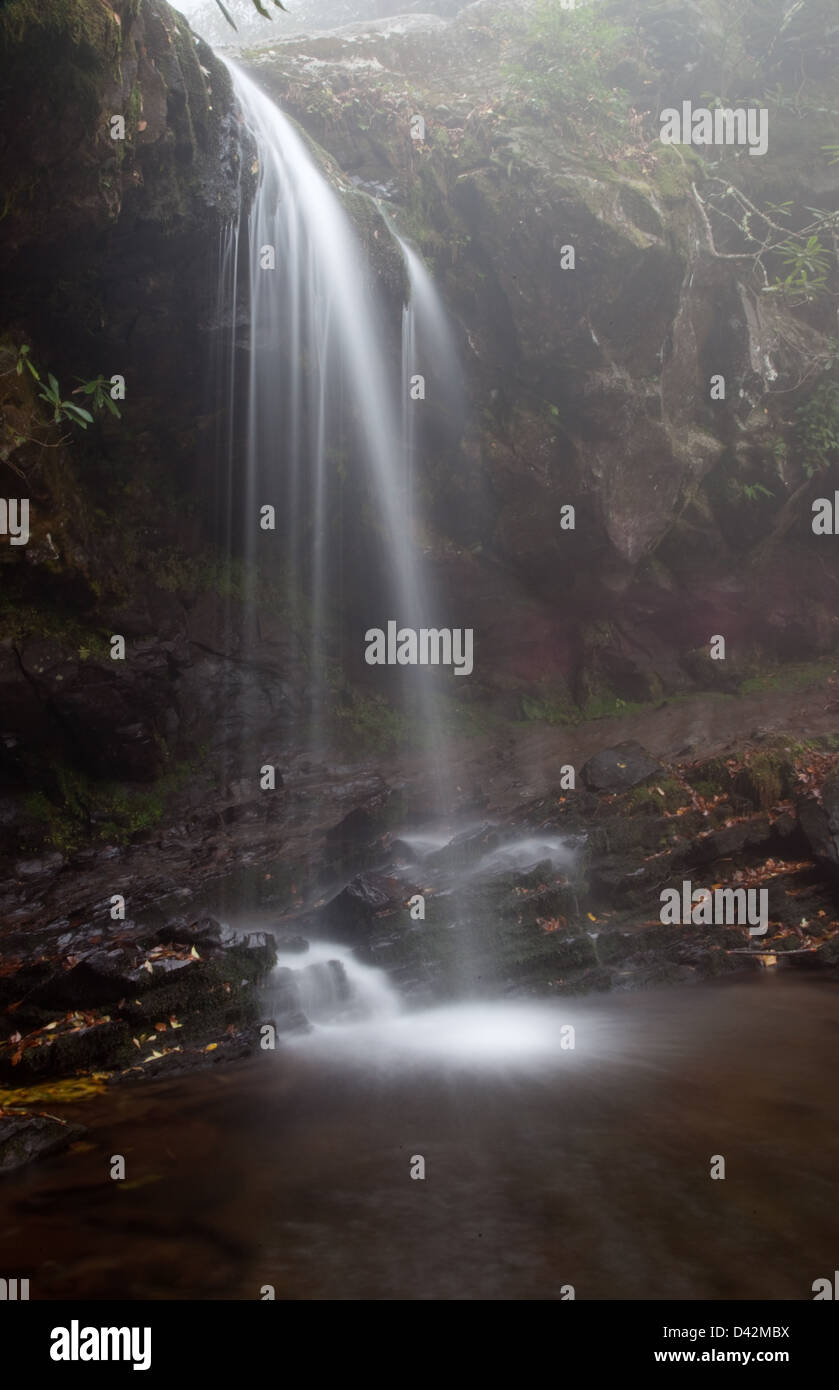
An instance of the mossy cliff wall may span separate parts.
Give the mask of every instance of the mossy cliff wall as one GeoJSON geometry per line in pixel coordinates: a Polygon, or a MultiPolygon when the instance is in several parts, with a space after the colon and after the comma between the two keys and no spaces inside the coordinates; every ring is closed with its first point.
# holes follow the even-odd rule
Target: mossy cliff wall
{"type": "Polygon", "coordinates": [[[163,0],[12,0],[0,10],[0,301],[0,467],[3,496],[30,498],[30,543],[0,548],[0,668],[2,831],[10,854],[36,847],[45,832],[64,850],[89,834],[119,839],[160,816],[165,793],[179,787],[212,733],[225,662],[210,657],[225,609],[236,603],[237,577],[212,551],[209,523],[213,500],[214,402],[207,396],[207,367],[214,342],[219,232],[239,205],[242,146],[227,69],[163,0]],[[38,395],[50,371],[69,400],[78,381],[120,373],[127,383],[121,421],[106,412],[86,431],[52,415],[38,395]],[[111,661],[109,637],[119,632],[131,646],[131,660],[111,661]],[[16,373],[17,353],[25,343],[42,379],[16,373]],[[113,117],[124,118],[124,138],[112,139],[113,117]]]}

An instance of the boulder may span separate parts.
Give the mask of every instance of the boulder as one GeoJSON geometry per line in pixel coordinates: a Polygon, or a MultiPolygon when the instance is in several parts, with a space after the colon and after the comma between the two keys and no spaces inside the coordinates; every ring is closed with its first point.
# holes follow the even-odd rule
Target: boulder
{"type": "Polygon", "coordinates": [[[839,772],[827,777],[822,787],[820,801],[810,797],[801,797],[797,803],[798,819],[812,853],[817,860],[835,872],[839,872],[839,772]]]}
{"type": "Polygon", "coordinates": [[[65,1148],[85,1133],[84,1127],[66,1122],[52,1116],[42,1115],[0,1115],[0,1172],[7,1172],[20,1167],[36,1159],[47,1156],[65,1148]]]}
{"type": "Polygon", "coordinates": [[[586,787],[596,792],[619,792],[635,786],[662,772],[661,764],[655,759],[637,742],[628,741],[606,749],[595,755],[584,764],[581,770],[581,777],[586,787]]]}
{"type": "Polygon", "coordinates": [[[315,922],[325,934],[337,940],[352,943],[367,936],[377,913],[396,902],[402,895],[395,881],[370,873],[361,873],[352,879],[345,888],[320,910],[315,917],[315,922]]]}

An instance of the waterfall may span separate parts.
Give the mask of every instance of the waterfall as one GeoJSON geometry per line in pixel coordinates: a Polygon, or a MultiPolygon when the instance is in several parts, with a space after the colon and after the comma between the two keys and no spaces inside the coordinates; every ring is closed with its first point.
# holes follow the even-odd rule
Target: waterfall
{"type": "MultiPolygon", "coordinates": [[[[435,392],[454,417],[455,428],[460,423],[458,417],[463,407],[463,389],[462,370],[451,327],[438,291],[420,255],[389,223],[390,229],[401,249],[409,277],[410,299],[405,311],[410,318],[411,326],[407,349],[411,362],[422,363],[412,369],[433,377],[435,392]]],[[[406,351],[406,334],[403,326],[403,361],[406,351]]]]}
{"type": "Polygon", "coordinates": [[[236,64],[229,61],[237,101],[256,146],[256,190],[249,209],[227,232],[222,253],[222,295],[243,297],[245,328],[235,339],[228,365],[227,402],[242,423],[230,429],[231,472],[240,484],[243,522],[239,536],[250,585],[272,544],[278,542],[289,593],[297,591],[296,628],[305,645],[310,675],[308,735],[315,745],[324,721],[327,673],[325,646],[331,615],[357,560],[370,565],[379,582],[369,586],[382,596],[381,622],[393,617],[407,625],[420,627],[427,604],[417,551],[407,527],[405,438],[387,327],[378,305],[374,281],[350,219],[293,124],[236,64]],[[263,523],[264,507],[274,506],[275,537],[263,523]],[[371,521],[360,541],[363,507],[371,521]]]}
{"type": "Polygon", "coordinates": [[[416,413],[411,395],[411,385],[417,360],[416,339],[416,313],[412,295],[402,308],[401,369],[402,436],[403,457],[405,461],[404,484],[405,532],[409,529],[414,499],[414,476],[416,441],[416,413]]]}
{"type": "MultiPolygon", "coordinates": [[[[221,260],[221,292],[233,331],[223,391],[231,422],[225,443],[232,480],[228,509],[243,516],[238,529],[230,522],[230,540],[237,536],[244,561],[246,598],[254,599],[261,564],[283,560],[285,590],[293,597],[290,624],[304,649],[308,672],[306,727],[294,730],[299,744],[321,752],[328,713],[331,627],[349,585],[362,584],[365,608],[376,603],[374,627],[393,619],[409,628],[439,627],[416,536],[417,516],[413,462],[422,444],[416,414],[424,408],[411,398],[410,381],[418,371],[438,383],[441,402],[459,388],[459,367],[444,313],[430,277],[417,253],[398,237],[411,289],[402,314],[401,362],[395,362],[398,328],[384,320],[375,277],[363,254],[355,228],[294,125],[235,63],[228,62],[241,115],[255,143],[255,193],[248,209],[226,233],[221,260]],[[264,508],[274,507],[275,536],[263,524],[264,508]]],[[[424,747],[431,788],[429,810],[444,814],[451,805],[446,752],[434,699],[440,688],[441,671],[415,668],[396,672],[415,739],[424,747]]],[[[258,636],[237,608],[239,650],[256,647],[258,636]]],[[[358,654],[367,624],[358,623],[358,654]]]]}

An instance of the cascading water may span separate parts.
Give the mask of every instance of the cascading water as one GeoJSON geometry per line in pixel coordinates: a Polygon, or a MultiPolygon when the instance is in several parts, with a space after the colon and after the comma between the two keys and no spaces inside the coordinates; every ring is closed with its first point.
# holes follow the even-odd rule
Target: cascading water
{"type": "MultiPolygon", "coordinates": [[[[246,598],[255,599],[259,569],[277,538],[264,528],[263,508],[272,506],[284,563],[283,590],[290,600],[290,619],[309,671],[305,728],[294,728],[295,741],[315,753],[322,752],[329,716],[330,628],[361,567],[366,573],[366,595],[377,595],[376,627],[394,619],[408,628],[435,627],[435,601],[421,559],[413,469],[418,447],[417,409],[410,385],[417,371],[432,378],[443,415],[460,396],[460,367],[442,306],[420,256],[398,237],[411,290],[403,311],[400,374],[394,368],[395,335],[381,310],[376,282],[350,219],[292,123],[235,63],[228,63],[244,122],[255,142],[255,192],[248,211],[227,232],[221,258],[222,319],[236,324],[237,313],[245,328],[231,342],[224,389],[232,423],[226,440],[231,478],[244,478],[238,543],[244,560],[246,598]]],[[[401,667],[399,697],[429,772],[427,815],[446,816],[451,808],[452,790],[437,704],[441,671],[401,667]]],[[[239,651],[253,650],[259,635],[255,630],[238,633],[239,651]]],[[[365,626],[358,624],[359,651],[365,626]]]]}
{"type": "MultiPolygon", "coordinates": [[[[462,370],[448,318],[434,283],[421,257],[407,241],[399,235],[391,225],[391,230],[401,249],[408,274],[410,289],[410,299],[404,310],[410,321],[408,381],[415,370],[433,373],[435,393],[443,397],[443,405],[456,417],[462,408],[463,394],[462,370]],[[411,364],[422,360],[422,369],[411,364]]],[[[403,356],[405,352],[405,336],[403,328],[403,356]]]]}
{"type": "Polygon", "coordinates": [[[334,1026],[366,1020],[384,1021],[395,1017],[400,1011],[399,997],[382,971],[359,962],[348,948],[320,941],[312,945],[304,956],[294,953],[278,953],[278,969],[292,971],[295,990],[306,1019],[316,1026],[334,1026]]]}
{"type": "Polygon", "coordinates": [[[292,124],[236,64],[229,63],[236,96],[256,146],[256,190],[248,213],[228,230],[222,256],[223,296],[243,295],[247,336],[233,345],[227,394],[232,412],[240,411],[245,427],[231,432],[233,474],[244,477],[242,549],[251,586],[271,537],[262,509],[273,505],[277,532],[281,531],[288,593],[298,593],[296,624],[311,674],[307,738],[316,745],[324,721],[326,686],[325,634],[356,556],[346,548],[357,542],[363,501],[374,519],[364,536],[364,562],[379,567],[379,592],[387,591],[389,612],[407,625],[420,626],[427,604],[413,537],[406,535],[404,423],[396,404],[399,382],[392,379],[387,328],[378,310],[370,272],[350,220],[292,124]],[[341,480],[353,466],[352,488],[342,489],[341,480]],[[381,552],[371,560],[368,550],[378,542],[381,552]]]}
{"type": "MultiPolygon", "coordinates": [[[[308,673],[308,708],[289,733],[299,749],[321,753],[328,747],[330,627],[341,615],[357,547],[375,551],[365,590],[383,605],[378,625],[394,617],[407,627],[439,626],[421,559],[414,459],[430,442],[416,420],[412,383],[420,376],[434,391],[436,440],[449,428],[457,438],[462,395],[457,353],[443,307],[421,257],[397,235],[411,290],[402,314],[402,363],[393,361],[397,324],[388,325],[378,303],[375,277],[367,264],[352,223],[294,126],[238,67],[230,63],[235,93],[256,149],[251,169],[257,185],[247,211],[228,232],[220,259],[224,320],[234,326],[225,391],[230,421],[227,444],[232,479],[244,478],[239,493],[243,518],[238,537],[249,598],[258,599],[258,576],[267,556],[284,559],[283,591],[293,596],[290,624],[304,649],[308,673]],[[261,524],[266,509],[274,508],[277,536],[261,524]]],[[[354,961],[350,952],[316,946],[307,960],[292,963],[301,1010],[311,1022],[326,1024],[393,1017],[394,996],[383,976],[354,961]]],[[[422,816],[425,825],[444,824],[449,839],[455,792],[440,714],[441,672],[413,668],[402,672],[402,695],[424,757],[429,781],[422,816]]],[[[467,914],[458,922],[452,964],[464,987],[472,987],[473,926],[467,914]]],[[[258,647],[258,630],[246,628],[237,635],[243,666],[258,647]]],[[[237,686],[244,734],[250,693],[246,674],[237,686]]],[[[241,628],[243,611],[259,611],[256,602],[236,610],[241,628]]]]}

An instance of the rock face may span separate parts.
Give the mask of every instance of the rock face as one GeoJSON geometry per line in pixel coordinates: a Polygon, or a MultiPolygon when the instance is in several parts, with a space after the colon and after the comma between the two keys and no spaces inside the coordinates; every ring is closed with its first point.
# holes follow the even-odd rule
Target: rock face
{"type": "MultiPolygon", "coordinates": [[[[3,495],[30,497],[31,536],[26,547],[0,549],[4,598],[0,620],[0,773],[7,796],[0,832],[0,852],[16,852],[47,834],[64,852],[85,839],[130,834],[159,818],[169,777],[208,739],[216,714],[225,682],[235,682],[222,633],[230,622],[229,578],[210,557],[215,493],[199,483],[213,457],[214,418],[205,395],[214,324],[219,235],[246,193],[251,156],[236,116],[228,71],[163,0],[61,0],[46,6],[13,0],[0,13],[0,105],[3,115],[0,176],[7,197],[0,229],[0,469],[3,495]],[[52,372],[69,400],[78,380],[122,375],[127,398],[119,422],[108,413],[88,431],[52,424],[37,394],[52,372]],[[27,345],[41,380],[15,373],[18,349],[27,345]],[[111,661],[111,633],[124,637],[131,659],[111,661]],[[105,782],[114,794],[97,799],[105,782]]],[[[276,715],[277,700],[262,696],[265,711],[276,715]]]]}
{"type": "Polygon", "coordinates": [[[814,475],[837,463],[835,448],[812,452],[809,428],[827,398],[839,402],[830,348],[836,318],[827,298],[778,291],[784,272],[777,252],[756,263],[761,244],[737,234],[746,204],[765,209],[785,187],[804,226],[809,208],[835,209],[839,200],[839,165],[827,163],[820,27],[836,42],[824,3],[812,0],[781,34],[782,10],[746,5],[736,40],[721,28],[715,7],[701,2],[677,13],[642,1],[623,14],[614,6],[600,19],[545,9],[480,0],[437,29],[406,35],[370,27],[273,43],[244,55],[258,77],[365,188],[390,200],[397,225],[423,249],[455,319],[468,372],[473,420],[459,451],[444,448],[424,463],[440,585],[474,625],[482,657],[472,683],[501,710],[559,718],[574,704],[590,714],[687,688],[734,690],[763,665],[822,657],[836,645],[820,566],[836,580],[836,554],[811,533],[811,503],[822,487],[814,475]],[[701,99],[733,60],[733,42],[757,92],[812,70],[805,123],[781,101],[769,102],[770,143],[763,158],[661,145],[658,112],[672,102],[701,99]],[[726,664],[707,659],[712,635],[728,639],[726,664]],[[410,121],[420,113],[426,139],[411,139],[410,121]],[[562,507],[575,507],[575,529],[562,529],[562,507]],[[711,394],[713,375],[724,377],[724,399],[711,394]]]}
{"type": "MultiPolygon", "coordinates": [[[[808,0],[773,41],[772,17],[749,5],[739,36],[758,90],[808,83],[800,112],[773,104],[771,150],[763,161],[724,150],[718,171],[696,152],[659,144],[656,111],[676,96],[698,101],[716,80],[729,43],[711,2],[672,12],[641,0],[630,8],[640,39],[567,13],[560,54],[550,33],[533,33],[541,5],[435,3],[428,23],[378,23],[392,5],[330,0],[328,20],[376,18],[375,25],[284,41],[284,18],[271,25],[271,47],[245,55],[259,79],[328,151],[369,212],[366,246],[382,245],[382,222],[363,192],[386,198],[398,226],[423,250],[450,309],[466,370],[468,424],[454,440],[446,405],[429,398],[427,448],[416,469],[428,512],[427,549],[454,625],[474,626],[479,657],[459,714],[562,725],[698,686],[726,695],[772,661],[817,659],[833,649],[835,550],[808,526],[813,494],[830,494],[833,301],[765,292],[718,180],[760,205],[793,196],[802,208],[839,202],[839,167],[822,153],[835,138],[818,85],[829,81],[834,28],[810,22],[829,10],[808,0]],[[714,633],[729,643],[724,664],[706,654],[714,633]],[[709,380],[724,374],[725,399],[711,400],[709,380]],[[410,138],[415,113],[426,121],[425,140],[410,138]]],[[[275,843],[297,864],[330,832],[326,856],[343,870],[372,814],[366,806],[401,783],[374,741],[306,772],[288,745],[312,694],[286,591],[273,576],[250,595],[240,565],[220,557],[215,522],[230,482],[217,450],[217,402],[206,398],[206,366],[219,337],[216,297],[219,232],[254,173],[224,67],[163,0],[10,1],[0,11],[1,104],[0,175],[7,194],[0,230],[0,464],[3,496],[18,496],[23,473],[32,505],[32,536],[27,547],[0,546],[0,852],[5,910],[36,919],[84,911],[103,882],[94,854],[107,854],[107,886],[132,868],[161,893],[275,843]],[[123,416],[66,440],[47,418],[30,375],[15,372],[20,345],[68,391],[78,378],[124,374],[128,394],[123,416]],[[267,763],[278,768],[277,795],[261,798],[253,771],[267,763]],[[130,644],[131,661],[110,660],[114,633],[130,644]],[[125,116],[125,140],[112,140],[112,117],[125,116]]],[[[381,707],[360,702],[343,677],[330,692],[341,728],[379,733],[381,707]]],[[[338,618],[354,633],[359,594],[338,618]]]]}

